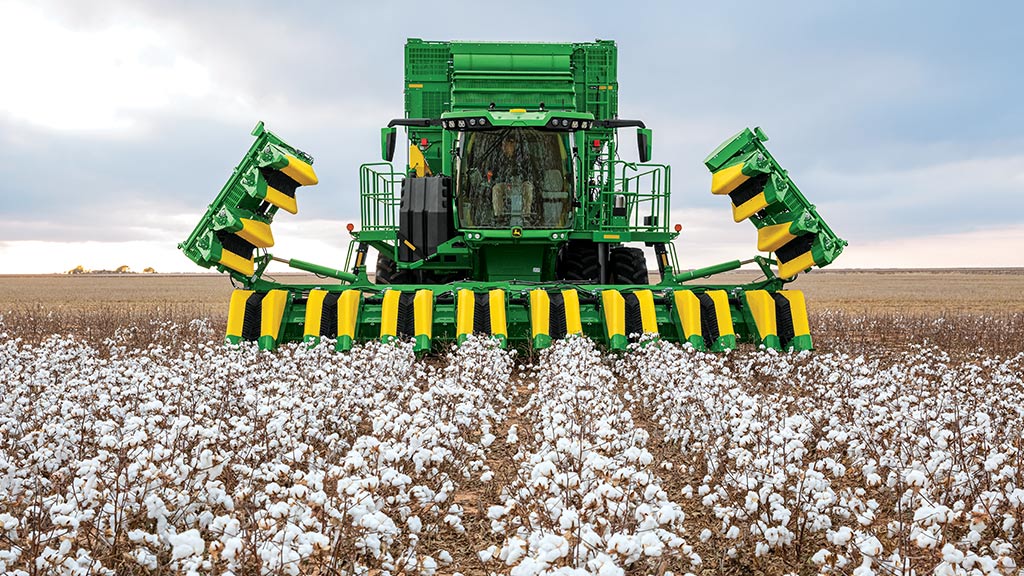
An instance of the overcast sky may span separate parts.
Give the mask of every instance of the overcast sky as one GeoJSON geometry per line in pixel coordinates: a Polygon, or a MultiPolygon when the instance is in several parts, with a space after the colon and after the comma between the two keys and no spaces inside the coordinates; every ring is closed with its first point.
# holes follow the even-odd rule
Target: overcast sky
{"type": "Polygon", "coordinates": [[[750,223],[733,223],[727,198],[712,197],[702,158],[723,140],[744,127],[760,125],[771,138],[768,146],[835,231],[851,243],[835,267],[1024,266],[1024,80],[1024,4],[1017,2],[666,2],[663,7],[621,2],[451,3],[338,2],[86,1],[0,1],[0,47],[4,69],[0,97],[0,273],[58,272],[72,268],[155,267],[160,271],[199,271],[177,249],[251,143],[249,132],[258,120],[314,157],[320,185],[299,191],[299,215],[281,214],[274,222],[275,254],[339,266],[348,238],[343,226],[358,218],[358,165],[379,159],[379,127],[403,113],[403,46],[406,38],[573,41],[616,39],[619,49],[620,114],[644,119],[654,130],[654,159],[673,165],[673,212],[686,229],[676,245],[685,268],[754,255],[756,234],[750,223]]]}

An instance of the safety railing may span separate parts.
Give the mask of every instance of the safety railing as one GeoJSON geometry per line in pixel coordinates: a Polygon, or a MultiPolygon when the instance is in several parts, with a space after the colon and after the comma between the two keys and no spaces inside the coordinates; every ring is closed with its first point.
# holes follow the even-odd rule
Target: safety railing
{"type": "Polygon", "coordinates": [[[639,232],[667,232],[670,215],[670,167],[662,164],[641,164],[619,161],[615,161],[616,179],[612,190],[602,192],[598,207],[599,213],[597,220],[602,230],[627,230],[639,232]]]}
{"type": "Polygon", "coordinates": [[[360,168],[360,198],[362,230],[367,231],[396,231],[398,227],[398,214],[400,206],[401,183],[406,174],[399,172],[395,172],[392,163],[381,162],[364,164],[360,168]]]}

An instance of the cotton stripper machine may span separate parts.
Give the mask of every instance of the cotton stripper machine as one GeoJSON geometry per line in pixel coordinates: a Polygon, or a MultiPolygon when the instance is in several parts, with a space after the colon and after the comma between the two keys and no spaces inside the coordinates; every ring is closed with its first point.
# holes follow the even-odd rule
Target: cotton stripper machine
{"type": "Polygon", "coordinates": [[[391,121],[381,132],[382,162],[363,164],[359,171],[361,227],[348,226],[352,238],[344,266],[337,268],[272,256],[271,223],[281,210],[296,214],[299,201],[317,181],[312,158],[258,124],[253,133],[256,140],[191,235],[179,247],[197,264],[229,274],[238,288],[231,296],[226,336],[229,342],[254,341],[267,350],[287,341],[332,341],[340,351],[366,340],[412,339],[420,352],[479,333],[499,339],[502,346],[545,348],[555,339],[583,334],[618,350],[647,333],[703,350],[722,351],[745,341],[770,348],[804,350],[812,348],[803,294],[784,287],[803,271],[831,263],[847,244],[833,233],[765,147],[766,136],[758,129],[741,131],[717,148],[704,162],[711,173],[711,192],[730,201],[735,222],[747,220],[757,228],[757,250],[770,254],[689,271],[679,269],[673,242],[681,227],[669,228],[671,167],[651,162],[652,134],[642,121],[619,118],[615,43],[608,41],[567,44],[432,42],[410,39],[405,46],[405,117],[391,121]],[[319,276],[314,283],[280,283],[263,274],[273,260],[319,276]],[[747,284],[715,283],[710,277],[748,263],[759,265],[764,277],[747,284]],[[640,163],[619,159],[620,133],[635,130],[640,163]],[[396,167],[391,163],[399,138],[408,150],[408,162],[396,167]],[[649,276],[645,245],[656,261],[649,276]],[[375,272],[368,273],[367,262],[376,253],[375,272]]]}

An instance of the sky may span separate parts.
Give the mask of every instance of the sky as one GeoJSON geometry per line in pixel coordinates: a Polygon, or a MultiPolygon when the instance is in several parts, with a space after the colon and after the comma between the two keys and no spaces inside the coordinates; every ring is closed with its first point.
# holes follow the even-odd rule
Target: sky
{"type": "Polygon", "coordinates": [[[754,256],[757,236],[751,223],[733,223],[727,198],[711,196],[703,158],[722,141],[745,127],[761,126],[770,138],[768,147],[835,232],[850,244],[833,268],[1024,267],[1024,35],[1019,28],[1024,4],[1017,2],[710,2],[620,3],[603,1],[487,3],[321,2],[0,0],[0,45],[4,66],[0,103],[0,274],[61,272],[79,265],[92,269],[155,267],[160,272],[202,271],[177,250],[251,143],[250,129],[260,120],[290,143],[313,155],[320,185],[300,190],[298,215],[280,214],[274,221],[275,255],[341,266],[349,238],[344,225],[358,220],[358,166],[379,159],[379,128],[403,113],[403,49],[406,37],[440,40],[588,41],[597,38],[617,41],[621,116],[642,119],[654,130],[654,160],[673,165],[672,219],[685,227],[675,246],[685,269],[754,256]]]}

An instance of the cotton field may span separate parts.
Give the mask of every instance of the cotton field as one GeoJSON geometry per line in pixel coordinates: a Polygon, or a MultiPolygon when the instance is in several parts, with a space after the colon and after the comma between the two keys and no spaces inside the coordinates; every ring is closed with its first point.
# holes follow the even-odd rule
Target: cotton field
{"type": "Polygon", "coordinates": [[[932,343],[848,353],[832,348],[796,355],[746,348],[717,356],[658,341],[638,342],[625,354],[612,354],[582,337],[563,341],[533,358],[500,349],[487,339],[474,339],[435,358],[417,358],[409,345],[366,344],[347,354],[292,344],[272,353],[224,345],[207,322],[142,324],[118,330],[105,340],[61,335],[23,339],[15,326],[0,321],[0,572],[15,574],[678,574],[1024,574],[1024,353],[947,352],[932,343]]]}

